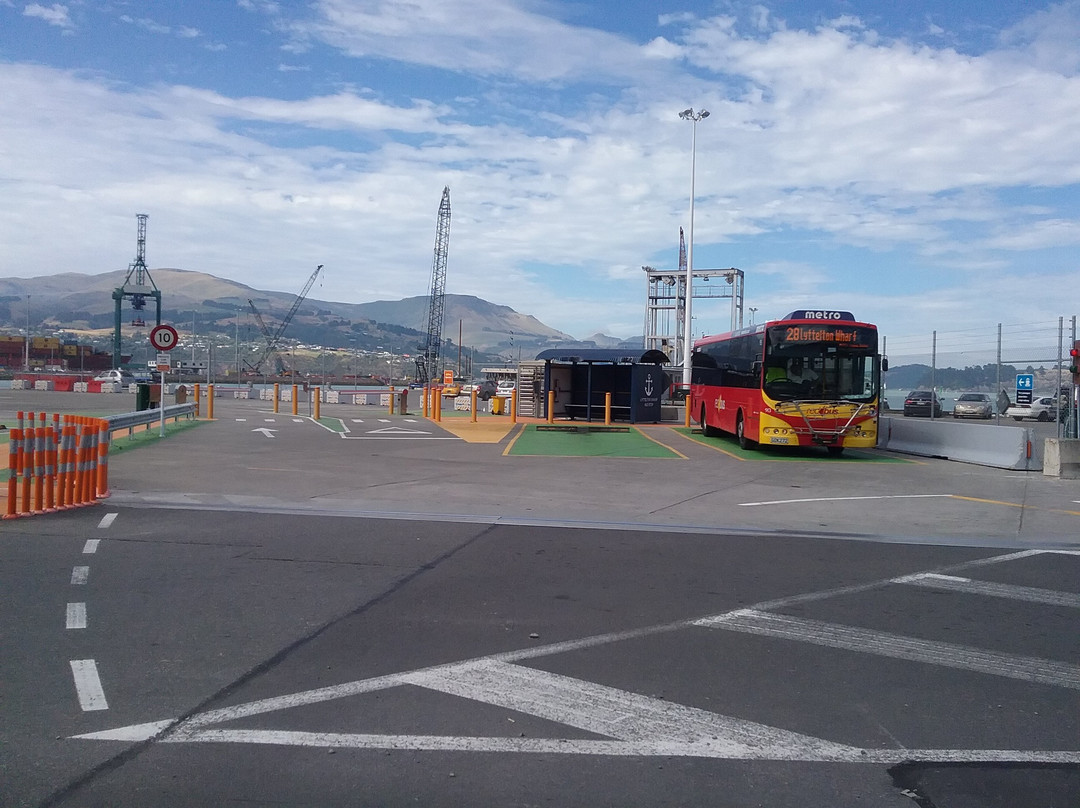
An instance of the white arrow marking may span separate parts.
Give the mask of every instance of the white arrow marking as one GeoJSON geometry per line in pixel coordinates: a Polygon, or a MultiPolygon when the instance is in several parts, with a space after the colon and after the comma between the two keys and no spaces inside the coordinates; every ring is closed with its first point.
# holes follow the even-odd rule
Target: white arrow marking
{"type": "Polygon", "coordinates": [[[263,433],[265,437],[270,438],[275,438],[275,435],[273,434],[276,430],[269,428],[263,427],[261,428],[256,428],[251,431],[255,432],[259,432],[263,433]]]}
{"type": "Polygon", "coordinates": [[[366,434],[388,434],[413,435],[418,434],[427,435],[432,433],[421,430],[412,430],[399,427],[386,427],[388,428],[377,429],[368,431],[366,434]]]}

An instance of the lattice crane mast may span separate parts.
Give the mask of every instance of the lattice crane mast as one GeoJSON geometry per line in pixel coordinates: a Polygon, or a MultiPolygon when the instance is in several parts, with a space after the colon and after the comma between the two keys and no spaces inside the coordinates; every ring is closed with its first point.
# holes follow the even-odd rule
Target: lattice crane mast
{"type": "Polygon", "coordinates": [[[114,289],[112,295],[115,305],[113,352],[113,368],[120,368],[122,361],[121,307],[124,299],[129,298],[136,313],[131,325],[144,326],[145,322],[142,316],[147,297],[153,297],[156,303],[155,325],[161,325],[161,294],[153,280],[145,263],[147,214],[137,214],[137,254],[134,262],[130,265],[123,285],[114,289]]]}
{"type": "Polygon", "coordinates": [[[416,361],[419,382],[426,385],[441,370],[440,355],[442,336],[448,249],[451,215],[450,190],[447,185],[443,191],[438,214],[430,292],[430,296],[426,338],[421,348],[421,354],[416,361]]]}
{"type": "Polygon", "coordinates": [[[271,332],[252,300],[247,301],[266,340],[267,346],[259,360],[251,367],[257,374],[263,362],[274,356],[277,365],[276,370],[280,371],[288,367],[284,359],[280,354],[278,349],[282,336],[315,282],[324,265],[318,265],[293,303],[289,311],[279,325],[275,332],[271,332]]]}

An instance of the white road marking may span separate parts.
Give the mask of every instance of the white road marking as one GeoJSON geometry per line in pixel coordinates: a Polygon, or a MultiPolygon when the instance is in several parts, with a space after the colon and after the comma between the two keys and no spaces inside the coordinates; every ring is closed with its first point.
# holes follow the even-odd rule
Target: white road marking
{"type": "Polygon", "coordinates": [[[276,418],[265,418],[264,421],[268,423],[272,423],[276,422],[276,418]]]}
{"type": "Polygon", "coordinates": [[[295,423],[304,423],[305,421],[304,419],[300,418],[294,418],[291,420],[295,423]]]}
{"type": "Polygon", "coordinates": [[[103,516],[98,525],[99,529],[109,528],[115,520],[119,513],[113,512],[114,513],[109,513],[103,516]]]}
{"type": "Polygon", "coordinates": [[[1080,689],[1080,667],[1063,662],[985,651],[978,648],[922,639],[867,629],[746,609],[696,621],[694,625],[773,637],[892,658],[918,662],[1054,686],[1080,689]]]}
{"type": "Polygon", "coordinates": [[[273,433],[278,430],[264,427],[254,429],[251,431],[262,433],[265,437],[270,438],[274,438],[276,437],[273,433]]]}
{"type": "Polygon", "coordinates": [[[85,629],[87,625],[86,603],[68,603],[66,609],[66,629],[85,629]]]}
{"type": "Polygon", "coordinates": [[[89,566],[75,566],[72,571],[70,585],[84,585],[87,583],[89,572],[89,566]]]}
{"type": "Polygon", "coordinates": [[[743,507],[807,503],[812,502],[851,501],[893,499],[938,498],[951,498],[953,494],[921,494],[919,495],[890,495],[806,498],[798,499],[766,501],[739,503],[743,507]]]}
{"type": "Polygon", "coordinates": [[[381,423],[391,423],[391,420],[389,419],[376,419],[381,423]]]}
{"type": "Polygon", "coordinates": [[[1072,608],[1080,608],[1080,594],[1067,592],[973,580],[965,578],[928,573],[903,577],[894,580],[899,584],[907,584],[968,594],[982,595],[1025,602],[1072,608]]]}
{"type": "Polygon", "coordinates": [[[85,543],[82,552],[85,554],[93,554],[97,552],[100,541],[99,539],[88,539],[85,543]]]}
{"type": "Polygon", "coordinates": [[[350,420],[354,423],[364,423],[364,420],[362,419],[352,419],[350,420]]]}
{"type": "Polygon", "coordinates": [[[235,418],[236,422],[245,422],[248,420],[245,418],[235,418]]]}
{"type": "Polygon", "coordinates": [[[86,660],[71,660],[70,664],[80,705],[83,711],[90,711],[107,710],[108,706],[98,673],[96,662],[92,659],[86,660]]]}

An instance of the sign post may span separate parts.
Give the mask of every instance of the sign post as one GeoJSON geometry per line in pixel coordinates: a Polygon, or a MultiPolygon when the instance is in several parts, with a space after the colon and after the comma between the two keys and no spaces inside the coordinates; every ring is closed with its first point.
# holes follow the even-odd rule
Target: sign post
{"type": "Polygon", "coordinates": [[[152,329],[149,335],[149,340],[152,346],[159,351],[156,362],[157,368],[160,375],[160,393],[159,398],[160,422],[160,429],[159,436],[164,439],[165,433],[165,384],[166,374],[170,367],[170,361],[169,352],[178,344],[178,334],[175,328],[169,325],[159,325],[152,329]]]}

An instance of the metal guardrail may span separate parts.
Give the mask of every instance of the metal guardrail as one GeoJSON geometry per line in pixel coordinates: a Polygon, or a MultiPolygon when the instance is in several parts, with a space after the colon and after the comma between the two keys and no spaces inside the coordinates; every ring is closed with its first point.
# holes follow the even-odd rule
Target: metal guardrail
{"type": "MultiPolygon", "coordinates": [[[[130,432],[137,426],[159,423],[162,419],[162,410],[156,408],[139,411],[108,416],[102,419],[108,422],[110,434],[127,428],[130,432]]],[[[196,403],[191,403],[171,405],[164,408],[164,416],[166,420],[178,420],[185,415],[192,416],[196,413],[196,403]]]]}

